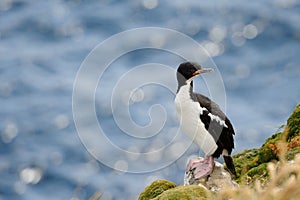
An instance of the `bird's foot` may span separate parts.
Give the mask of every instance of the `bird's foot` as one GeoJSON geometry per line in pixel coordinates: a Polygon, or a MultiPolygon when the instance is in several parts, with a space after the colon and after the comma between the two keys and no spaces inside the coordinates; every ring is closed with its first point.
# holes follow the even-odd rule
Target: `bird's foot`
{"type": "Polygon", "coordinates": [[[205,177],[211,174],[214,168],[215,163],[213,158],[212,156],[208,156],[208,157],[197,159],[191,159],[189,162],[187,166],[186,173],[191,173],[191,171],[194,175],[194,178],[197,180],[205,177]]]}

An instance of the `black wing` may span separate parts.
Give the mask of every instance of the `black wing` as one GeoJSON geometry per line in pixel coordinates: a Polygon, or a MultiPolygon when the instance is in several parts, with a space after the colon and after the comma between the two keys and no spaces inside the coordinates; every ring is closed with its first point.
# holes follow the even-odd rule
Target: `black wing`
{"type": "Polygon", "coordinates": [[[201,120],[205,125],[205,127],[211,135],[212,135],[216,142],[218,147],[216,151],[214,152],[213,157],[219,157],[222,153],[223,149],[226,149],[228,151],[228,155],[230,155],[234,146],[234,141],[233,136],[235,133],[232,125],[230,121],[226,116],[221,110],[218,105],[205,96],[200,94],[194,93],[195,95],[194,97],[197,102],[200,102],[200,106],[206,108],[200,116],[201,120]],[[223,119],[223,124],[219,121],[215,120],[211,120],[209,114],[210,113],[214,116],[218,116],[222,121],[223,119]]]}

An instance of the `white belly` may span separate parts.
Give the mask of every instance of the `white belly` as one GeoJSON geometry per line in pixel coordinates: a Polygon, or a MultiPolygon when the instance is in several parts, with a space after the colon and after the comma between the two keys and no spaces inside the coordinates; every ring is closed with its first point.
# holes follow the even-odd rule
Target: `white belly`
{"type": "Polygon", "coordinates": [[[175,100],[176,112],[182,129],[193,141],[195,143],[202,149],[207,156],[211,155],[216,151],[217,147],[215,140],[213,138],[205,128],[204,124],[200,121],[200,116],[205,108],[202,108],[198,102],[194,102],[189,96],[189,85],[185,86],[182,86],[176,96],[175,100]]]}

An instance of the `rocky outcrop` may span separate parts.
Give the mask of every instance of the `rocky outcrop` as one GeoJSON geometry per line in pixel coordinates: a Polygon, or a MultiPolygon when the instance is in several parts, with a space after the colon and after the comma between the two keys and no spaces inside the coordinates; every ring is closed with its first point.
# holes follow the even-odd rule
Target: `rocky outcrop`
{"type": "MultiPolygon", "coordinates": [[[[238,184],[233,180],[232,179],[230,173],[226,170],[225,170],[223,165],[221,163],[215,162],[215,166],[213,171],[210,175],[210,176],[197,180],[195,178],[192,173],[189,172],[185,174],[184,181],[184,185],[197,185],[205,189],[213,191],[218,191],[222,189],[223,188],[227,188],[238,187],[238,184]]],[[[201,159],[203,158],[198,158],[201,159]]]]}

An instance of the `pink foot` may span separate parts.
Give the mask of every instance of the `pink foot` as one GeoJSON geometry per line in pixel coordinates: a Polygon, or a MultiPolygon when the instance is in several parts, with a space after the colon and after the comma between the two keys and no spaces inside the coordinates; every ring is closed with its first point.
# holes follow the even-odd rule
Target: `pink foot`
{"type": "Polygon", "coordinates": [[[192,172],[194,175],[194,177],[196,180],[207,176],[212,173],[212,172],[214,168],[214,164],[215,166],[214,160],[212,156],[208,156],[210,157],[206,157],[203,159],[204,158],[198,159],[194,159],[190,160],[187,166],[186,173],[188,173],[192,172]]]}

